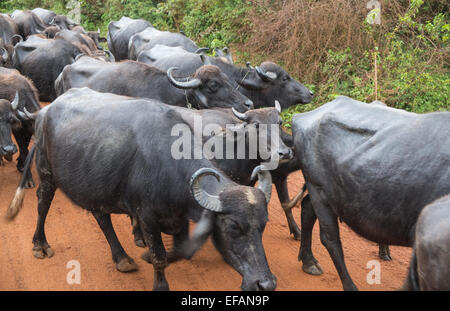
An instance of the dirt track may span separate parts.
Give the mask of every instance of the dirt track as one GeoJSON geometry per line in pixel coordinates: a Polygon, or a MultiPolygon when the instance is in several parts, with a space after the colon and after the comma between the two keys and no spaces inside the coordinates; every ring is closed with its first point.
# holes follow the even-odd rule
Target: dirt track
{"type": "MultiPolygon", "coordinates": [[[[36,259],[32,254],[32,237],[36,226],[37,208],[36,189],[27,190],[23,209],[14,222],[8,224],[3,220],[5,212],[18,184],[20,177],[13,161],[0,168],[0,259],[0,290],[151,290],[153,282],[153,268],[139,257],[145,250],[135,246],[128,217],[123,215],[113,215],[113,223],[118,236],[127,253],[134,258],[139,267],[137,272],[124,274],[117,271],[112,261],[109,247],[104,236],[92,215],[70,202],[61,191],[57,191],[46,221],[46,237],[55,254],[52,258],[36,259]],[[79,260],[81,267],[81,284],[69,285],[66,281],[67,274],[70,270],[66,266],[70,260],[79,260]]],[[[265,249],[272,272],[277,276],[278,282],[277,290],[342,290],[341,283],[333,264],[324,246],[320,243],[318,225],[315,226],[313,238],[313,250],[325,273],[320,276],[312,276],[303,272],[297,258],[299,247],[299,242],[288,236],[287,222],[279,203],[275,188],[269,207],[269,220],[263,238],[265,249]]],[[[365,279],[369,270],[366,266],[368,261],[378,258],[378,245],[362,239],[345,226],[341,224],[341,235],[347,267],[351,276],[360,290],[394,290],[401,286],[405,277],[411,252],[409,248],[391,247],[392,262],[381,262],[381,284],[369,285],[365,279]]],[[[240,290],[241,276],[225,263],[210,241],[189,261],[184,260],[173,264],[167,268],[166,274],[171,290],[240,290]]],[[[292,195],[298,191],[304,183],[301,173],[294,173],[289,178],[289,188],[292,195]]],[[[300,222],[300,211],[297,207],[294,211],[295,221],[300,222]]],[[[167,248],[171,247],[171,237],[163,236],[167,248]]]]}

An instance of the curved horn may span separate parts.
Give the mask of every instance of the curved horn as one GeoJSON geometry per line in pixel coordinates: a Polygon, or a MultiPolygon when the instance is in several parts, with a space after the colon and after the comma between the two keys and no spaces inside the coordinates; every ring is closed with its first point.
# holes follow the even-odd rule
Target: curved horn
{"type": "Polygon", "coordinates": [[[0,54],[4,62],[6,62],[7,61],[9,57],[9,53],[8,52],[5,48],[1,47],[0,50],[0,54]]]}
{"type": "Polygon", "coordinates": [[[36,115],[32,113],[29,112],[26,108],[25,106],[24,108],[24,112],[27,117],[31,120],[35,120],[36,119],[36,115]]]}
{"type": "Polygon", "coordinates": [[[97,32],[100,34],[101,30],[100,32],[100,28],[98,28],[97,32]]]}
{"type": "Polygon", "coordinates": [[[16,92],[15,96],[12,102],[11,103],[12,109],[13,111],[17,110],[19,102],[19,95],[17,91],[16,92]]]}
{"type": "Polygon", "coordinates": [[[246,113],[241,113],[234,109],[236,108],[232,107],[232,111],[235,116],[242,121],[247,121],[248,119],[248,115],[247,117],[246,113]]]}
{"type": "Polygon", "coordinates": [[[103,50],[106,51],[104,52],[108,54],[110,62],[114,63],[115,62],[115,58],[111,51],[107,50],[103,50]]]}
{"type": "Polygon", "coordinates": [[[275,107],[280,114],[281,112],[281,106],[278,100],[275,100],[275,107]]]}
{"type": "Polygon", "coordinates": [[[175,87],[183,89],[188,89],[197,88],[201,86],[202,84],[201,80],[197,79],[196,78],[190,81],[186,82],[180,82],[174,79],[174,78],[172,75],[172,71],[175,70],[180,69],[176,67],[172,67],[167,70],[167,75],[169,80],[175,87]]]}
{"type": "Polygon", "coordinates": [[[57,26],[55,22],[55,21],[54,17],[50,22],[49,25],[56,26],[57,26]]]}
{"type": "Polygon", "coordinates": [[[87,55],[83,53],[81,53],[77,55],[74,60],[75,62],[78,61],[79,57],[80,59],[81,57],[87,55]]]}
{"type": "Polygon", "coordinates": [[[12,36],[11,39],[12,40],[14,39],[12,38],[18,37],[19,39],[19,40],[16,44],[24,41],[23,37],[21,35],[17,34],[16,34],[12,36]]]}
{"type": "Polygon", "coordinates": [[[213,176],[220,182],[220,176],[215,169],[208,168],[201,168],[194,173],[191,178],[190,185],[191,192],[195,199],[199,204],[201,206],[206,209],[216,212],[223,212],[223,207],[220,200],[218,196],[212,195],[208,193],[201,188],[200,182],[202,178],[208,175],[213,176]]]}
{"type": "Polygon", "coordinates": [[[182,36],[187,36],[185,32],[182,30],[178,31],[180,32],[180,34],[184,35],[182,36]]]}
{"type": "Polygon", "coordinates": [[[257,66],[255,69],[256,69],[256,71],[263,81],[268,82],[275,80],[277,77],[277,75],[275,73],[271,72],[265,72],[264,70],[257,66]]]}
{"type": "Polygon", "coordinates": [[[252,173],[251,178],[253,181],[257,175],[258,179],[258,189],[259,189],[264,193],[266,198],[266,202],[269,203],[271,197],[272,189],[272,178],[271,173],[263,166],[265,165],[260,165],[256,167],[255,168],[252,173]]]}
{"type": "Polygon", "coordinates": [[[255,68],[251,66],[251,62],[249,61],[246,62],[246,67],[249,69],[253,69],[255,68]]]}
{"type": "Polygon", "coordinates": [[[195,51],[196,54],[202,54],[209,51],[209,48],[208,48],[202,47],[204,48],[200,48],[195,51]]]}
{"type": "Polygon", "coordinates": [[[203,54],[200,54],[200,58],[201,58],[203,64],[206,65],[212,65],[211,61],[209,57],[203,54]]]}

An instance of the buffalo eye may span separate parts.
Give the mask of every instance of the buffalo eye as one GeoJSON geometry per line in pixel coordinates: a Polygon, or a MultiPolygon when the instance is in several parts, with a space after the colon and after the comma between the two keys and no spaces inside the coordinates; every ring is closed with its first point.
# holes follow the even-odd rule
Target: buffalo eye
{"type": "Polygon", "coordinates": [[[209,85],[209,87],[212,91],[216,91],[218,89],[219,85],[216,81],[210,81],[208,85],[209,85]]]}

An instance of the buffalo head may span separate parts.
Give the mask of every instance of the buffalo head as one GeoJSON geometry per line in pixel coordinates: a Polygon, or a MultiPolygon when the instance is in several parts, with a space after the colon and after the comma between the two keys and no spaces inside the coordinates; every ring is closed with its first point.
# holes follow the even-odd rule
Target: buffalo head
{"type": "Polygon", "coordinates": [[[11,136],[11,128],[18,127],[21,125],[20,121],[15,115],[14,111],[17,109],[19,101],[19,97],[17,93],[12,103],[6,100],[0,99],[0,161],[3,156],[4,157],[11,162],[13,154],[17,152],[17,148],[12,141],[11,136]]]}
{"type": "Polygon", "coordinates": [[[237,82],[248,91],[257,90],[261,95],[263,101],[269,101],[273,103],[273,101],[278,100],[283,110],[295,104],[306,104],[312,101],[313,93],[301,83],[290,76],[283,68],[272,62],[264,62],[259,66],[254,68],[254,70],[250,70],[248,75],[243,79],[237,82]]]}
{"type": "Polygon", "coordinates": [[[271,196],[272,183],[270,171],[263,170],[260,165],[253,171],[253,177],[258,177],[259,184],[257,188],[239,185],[223,181],[221,176],[216,170],[209,168],[203,168],[194,173],[191,180],[191,191],[194,198],[206,211],[196,226],[200,226],[205,234],[212,234],[214,244],[227,263],[231,265],[243,278],[241,288],[245,290],[274,290],[276,286],[276,278],[270,271],[262,242],[262,235],[268,219],[267,205],[271,196]],[[216,184],[216,194],[208,193],[204,186],[211,183],[216,184]]]}
{"type": "Polygon", "coordinates": [[[187,94],[188,98],[192,98],[194,102],[192,104],[201,109],[207,108],[218,107],[228,108],[232,107],[241,112],[247,111],[249,109],[253,108],[253,102],[248,99],[234,88],[232,86],[228,78],[217,66],[209,65],[205,65],[196,70],[196,71],[191,79],[182,79],[186,82],[182,82],[175,79],[171,73],[178,68],[170,68],[167,72],[169,80],[175,87],[187,90],[187,94]]]}

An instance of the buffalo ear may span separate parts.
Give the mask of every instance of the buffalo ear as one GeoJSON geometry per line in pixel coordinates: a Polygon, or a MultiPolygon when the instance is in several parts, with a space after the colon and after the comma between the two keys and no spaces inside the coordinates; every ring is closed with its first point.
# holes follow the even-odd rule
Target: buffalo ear
{"type": "Polygon", "coordinates": [[[245,79],[236,81],[238,84],[247,89],[254,89],[259,90],[264,88],[265,86],[265,82],[256,74],[251,74],[251,73],[247,75],[245,79]]]}
{"type": "Polygon", "coordinates": [[[194,255],[207,240],[207,239],[212,232],[214,223],[215,213],[211,211],[205,209],[202,214],[201,218],[197,223],[194,229],[192,234],[192,238],[186,242],[183,246],[182,254],[184,258],[189,259],[194,255]]]}

